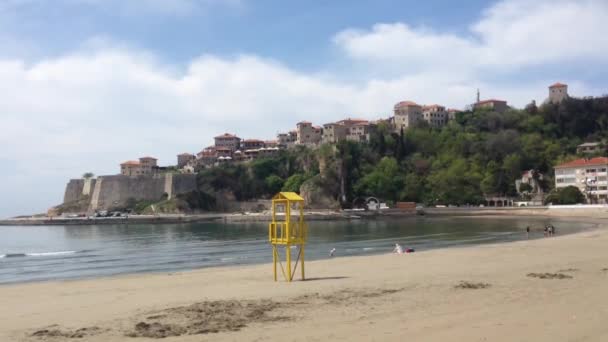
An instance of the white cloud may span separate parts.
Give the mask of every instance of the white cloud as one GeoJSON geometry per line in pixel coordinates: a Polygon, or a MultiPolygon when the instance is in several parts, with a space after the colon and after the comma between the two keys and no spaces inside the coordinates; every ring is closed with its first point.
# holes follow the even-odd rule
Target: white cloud
{"type": "Polygon", "coordinates": [[[468,35],[459,35],[439,32],[423,27],[412,27],[403,23],[375,24],[370,31],[351,29],[344,30],[334,37],[334,42],[352,58],[373,63],[383,62],[409,70],[446,70],[464,72],[510,71],[515,68],[562,63],[566,63],[572,60],[582,60],[606,63],[608,48],[608,2],[601,0],[540,0],[536,1],[518,0],[504,0],[487,9],[479,20],[472,25],[468,35]]]}

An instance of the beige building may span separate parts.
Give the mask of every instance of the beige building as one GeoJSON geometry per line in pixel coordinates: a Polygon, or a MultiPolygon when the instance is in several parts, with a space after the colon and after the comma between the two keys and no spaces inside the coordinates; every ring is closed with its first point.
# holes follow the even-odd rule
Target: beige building
{"type": "Polygon", "coordinates": [[[406,129],[413,126],[422,119],[422,107],[416,103],[411,101],[403,101],[398,103],[394,107],[394,119],[393,123],[395,131],[399,131],[402,129],[406,129]]]}
{"type": "Polygon", "coordinates": [[[342,140],[363,141],[369,141],[371,125],[369,121],[365,120],[348,118],[334,123],[328,123],[323,125],[322,142],[332,144],[336,143],[342,140]]]}
{"type": "Polygon", "coordinates": [[[444,106],[433,104],[434,105],[422,106],[422,120],[426,121],[431,127],[438,128],[442,127],[448,123],[449,117],[447,112],[444,106]]]}
{"type": "Polygon", "coordinates": [[[285,148],[289,148],[294,146],[296,142],[297,138],[297,132],[294,130],[287,133],[278,133],[277,136],[277,141],[279,146],[285,148]]]}
{"type": "Polygon", "coordinates": [[[214,138],[215,142],[215,146],[219,148],[219,147],[224,148],[228,148],[232,151],[236,151],[239,147],[241,139],[235,135],[227,133],[223,134],[214,138]]]}
{"type": "Polygon", "coordinates": [[[588,154],[605,153],[606,151],[606,145],[600,142],[586,142],[588,143],[584,143],[577,146],[577,153],[580,154],[588,154]]]}
{"type": "Polygon", "coordinates": [[[143,157],[138,159],[140,161],[128,161],[120,164],[121,172],[122,175],[128,176],[149,175],[157,172],[158,167],[157,164],[157,159],[152,157],[143,157]]]}
{"type": "Polygon", "coordinates": [[[559,103],[565,99],[568,98],[568,86],[559,82],[549,86],[549,95],[548,102],[553,103],[559,103]]]}
{"type": "Polygon", "coordinates": [[[183,153],[178,155],[177,156],[177,166],[178,168],[182,168],[186,165],[192,160],[196,160],[196,156],[192,154],[188,153],[183,153]]]}
{"type": "Polygon", "coordinates": [[[311,122],[303,121],[296,124],[296,132],[297,136],[296,140],[296,144],[301,145],[316,145],[320,143],[322,136],[322,131],[321,127],[313,126],[311,122]]]}
{"type": "Polygon", "coordinates": [[[588,158],[574,160],[554,167],[555,175],[555,187],[559,189],[569,186],[576,186],[585,195],[589,203],[606,203],[608,192],[608,158],[604,157],[588,158]]]}
{"type": "Polygon", "coordinates": [[[459,113],[462,111],[455,109],[449,109],[447,110],[448,116],[448,120],[455,120],[456,118],[457,113],[459,113]]]}
{"type": "Polygon", "coordinates": [[[241,141],[240,149],[243,150],[257,149],[261,148],[265,146],[264,141],[256,139],[246,139],[241,141]]]}
{"type": "Polygon", "coordinates": [[[337,143],[339,141],[346,139],[347,132],[347,128],[343,125],[336,123],[328,123],[323,125],[322,143],[333,144],[337,143]]]}
{"type": "Polygon", "coordinates": [[[502,100],[492,99],[488,99],[490,100],[485,100],[476,102],[473,106],[474,111],[475,110],[489,110],[501,113],[505,112],[508,108],[507,102],[502,100]]]}

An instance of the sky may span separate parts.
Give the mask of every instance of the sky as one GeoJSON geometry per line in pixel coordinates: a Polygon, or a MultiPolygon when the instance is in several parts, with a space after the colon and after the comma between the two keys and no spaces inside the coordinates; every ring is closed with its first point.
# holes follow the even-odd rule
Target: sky
{"type": "Polygon", "coordinates": [[[319,125],[348,117],[374,119],[390,116],[394,103],[404,100],[461,108],[473,102],[479,87],[482,99],[499,98],[520,109],[533,99],[541,103],[547,96],[547,86],[558,81],[568,84],[572,96],[598,96],[608,93],[608,0],[506,0],[498,1],[314,0],[293,2],[269,0],[0,0],[0,194],[0,218],[42,212],[62,201],[66,183],[88,171],[98,175],[118,174],[120,162],[146,155],[156,156],[162,166],[175,164],[177,153],[195,153],[213,143],[213,137],[226,131],[247,138],[273,139],[277,132],[293,129],[298,121],[307,120],[319,125]]]}

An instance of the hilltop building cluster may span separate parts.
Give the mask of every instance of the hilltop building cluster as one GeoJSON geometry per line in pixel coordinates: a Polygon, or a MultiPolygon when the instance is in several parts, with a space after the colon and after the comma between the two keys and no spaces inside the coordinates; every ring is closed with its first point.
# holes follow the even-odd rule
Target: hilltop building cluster
{"type": "MultiPolygon", "coordinates": [[[[373,121],[349,118],[319,126],[307,121],[298,122],[293,130],[278,133],[275,140],[243,139],[234,134],[225,133],[214,138],[214,145],[206,147],[196,154],[188,153],[182,153],[177,156],[177,165],[172,168],[184,173],[193,173],[201,169],[218,165],[223,163],[242,162],[250,161],[259,157],[271,156],[277,154],[279,150],[290,148],[299,145],[314,147],[324,144],[335,144],[341,141],[369,142],[374,132],[378,129],[378,125],[383,124],[396,133],[424,123],[433,128],[441,128],[456,118],[456,114],[461,110],[447,108],[439,104],[421,105],[412,101],[401,101],[393,106],[393,115],[388,118],[373,121]]],[[[136,161],[128,161],[121,164],[121,175],[132,176],[154,174],[169,168],[158,167],[154,157],[144,157],[136,161]]],[[[509,108],[507,101],[495,99],[481,100],[478,90],[476,101],[467,108],[475,110],[486,109],[502,113],[509,108]]],[[[557,103],[568,97],[566,84],[557,83],[549,86],[549,97],[546,102],[557,103]]]]}

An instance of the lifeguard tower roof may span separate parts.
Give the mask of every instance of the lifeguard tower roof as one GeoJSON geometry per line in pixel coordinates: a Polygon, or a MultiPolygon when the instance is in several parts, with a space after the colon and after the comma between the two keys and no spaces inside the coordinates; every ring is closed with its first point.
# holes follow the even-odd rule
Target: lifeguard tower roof
{"type": "Polygon", "coordinates": [[[295,202],[300,201],[304,201],[304,199],[296,193],[294,192],[279,192],[278,194],[273,197],[273,200],[281,199],[285,199],[289,201],[293,201],[295,202]]]}

